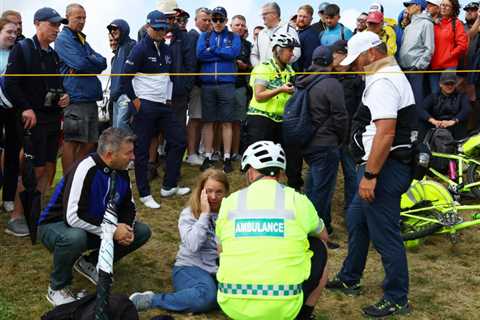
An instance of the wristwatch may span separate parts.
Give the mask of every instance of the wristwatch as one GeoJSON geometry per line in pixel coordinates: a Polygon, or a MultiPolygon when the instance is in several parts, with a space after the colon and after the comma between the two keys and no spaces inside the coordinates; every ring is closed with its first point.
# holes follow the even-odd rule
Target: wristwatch
{"type": "Polygon", "coordinates": [[[376,174],[366,171],[364,173],[364,177],[368,180],[372,180],[378,177],[379,174],[378,173],[376,174]]]}

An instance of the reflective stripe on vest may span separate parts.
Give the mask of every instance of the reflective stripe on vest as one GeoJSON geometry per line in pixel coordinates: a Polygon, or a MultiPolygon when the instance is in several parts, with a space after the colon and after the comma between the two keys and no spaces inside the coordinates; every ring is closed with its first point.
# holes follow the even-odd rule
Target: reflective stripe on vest
{"type": "Polygon", "coordinates": [[[251,295],[274,296],[292,296],[300,294],[302,291],[302,285],[266,285],[244,284],[231,284],[219,283],[218,288],[219,291],[225,294],[242,295],[251,295]]]}

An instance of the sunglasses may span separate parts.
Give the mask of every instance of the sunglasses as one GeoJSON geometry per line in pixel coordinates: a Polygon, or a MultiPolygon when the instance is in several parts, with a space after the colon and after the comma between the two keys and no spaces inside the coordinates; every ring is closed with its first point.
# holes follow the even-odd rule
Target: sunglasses
{"type": "Polygon", "coordinates": [[[213,23],[224,23],[225,21],[225,19],[223,18],[213,18],[211,19],[213,23]]]}

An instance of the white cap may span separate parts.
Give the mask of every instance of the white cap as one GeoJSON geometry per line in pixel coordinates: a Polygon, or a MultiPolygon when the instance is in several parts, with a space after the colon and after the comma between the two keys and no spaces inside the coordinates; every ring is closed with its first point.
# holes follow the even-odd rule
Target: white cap
{"type": "Polygon", "coordinates": [[[370,12],[379,11],[383,13],[383,5],[379,3],[372,3],[369,8],[369,14],[370,12]]]}
{"type": "Polygon", "coordinates": [[[174,9],[178,8],[178,6],[176,0],[159,0],[157,3],[157,10],[163,13],[163,14],[170,15],[176,14],[176,12],[174,9]]]}
{"type": "Polygon", "coordinates": [[[360,32],[354,35],[348,42],[348,52],[347,56],[340,64],[344,66],[350,65],[357,59],[359,55],[368,50],[381,44],[382,42],[378,35],[372,32],[368,31],[363,31],[365,32],[360,32]]]}
{"type": "Polygon", "coordinates": [[[436,5],[436,6],[440,6],[442,1],[440,0],[428,0],[425,2],[430,3],[436,5]]]}

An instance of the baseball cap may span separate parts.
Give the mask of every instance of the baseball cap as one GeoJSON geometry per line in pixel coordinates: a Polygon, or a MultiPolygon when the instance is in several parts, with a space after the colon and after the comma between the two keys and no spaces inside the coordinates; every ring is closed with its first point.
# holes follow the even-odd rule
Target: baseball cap
{"type": "Polygon", "coordinates": [[[425,2],[430,3],[434,5],[439,6],[440,6],[442,1],[440,0],[428,0],[425,2]]]}
{"type": "Polygon", "coordinates": [[[330,65],[333,61],[333,53],[331,48],[327,46],[319,46],[313,51],[312,58],[312,62],[313,60],[315,64],[322,66],[326,66],[330,65]]]}
{"type": "Polygon", "coordinates": [[[65,18],[61,17],[59,13],[55,10],[53,8],[45,7],[36,11],[34,15],[34,21],[46,21],[56,23],[68,24],[68,20],[65,18]]]}
{"type": "Polygon", "coordinates": [[[382,4],[378,3],[372,3],[369,8],[369,12],[378,11],[382,12],[382,13],[384,12],[384,8],[382,4]]]}
{"type": "Polygon", "coordinates": [[[147,24],[151,26],[151,27],[155,29],[159,29],[163,28],[164,29],[168,29],[169,25],[168,24],[167,19],[165,14],[157,10],[153,10],[155,11],[150,12],[147,17],[147,24]]]}
{"type": "Polygon", "coordinates": [[[467,5],[462,9],[466,11],[469,10],[478,10],[480,6],[479,2],[471,2],[467,4],[467,5]]]}
{"type": "Polygon", "coordinates": [[[211,11],[211,15],[213,16],[215,15],[219,15],[225,18],[227,18],[227,12],[225,8],[221,7],[217,7],[215,8],[211,11]]]}
{"type": "Polygon", "coordinates": [[[348,42],[345,40],[338,40],[333,44],[329,47],[331,48],[333,53],[338,52],[345,54],[349,53],[348,52],[348,42]]]}
{"type": "Polygon", "coordinates": [[[458,79],[456,73],[454,72],[443,72],[441,75],[440,79],[440,83],[444,84],[449,83],[456,83],[458,79]]]}
{"type": "Polygon", "coordinates": [[[182,9],[178,8],[174,9],[176,13],[176,17],[185,17],[190,18],[190,16],[188,12],[182,9]]]}
{"type": "Polygon", "coordinates": [[[384,19],[384,16],[382,12],[378,11],[373,11],[368,14],[366,22],[369,23],[373,23],[378,24],[383,23],[384,19]]]}
{"type": "Polygon", "coordinates": [[[403,3],[404,6],[406,7],[413,4],[418,5],[420,5],[422,9],[425,9],[427,5],[426,1],[424,0],[411,0],[403,3]]]}
{"type": "Polygon", "coordinates": [[[318,12],[323,12],[325,9],[330,3],[326,2],[324,2],[320,4],[318,10],[318,12]]]}
{"type": "Polygon", "coordinates": [[[157,6],[157,10],[165,14],[166,15],[175,15],[176,13],[175,9],[179,7],[178,6],[176,0],[159,0],[157,6]]]}
{"type": "Polygon", "coordinates": [[[339,64],[346,66],[352,64],[358,57],[358,56],[364,52],[381,44],[382,42],[378,35],[372,32],[368,31],[364,31],[356,34],[348,41],[348,54],[346,58],[339,64]]]}

